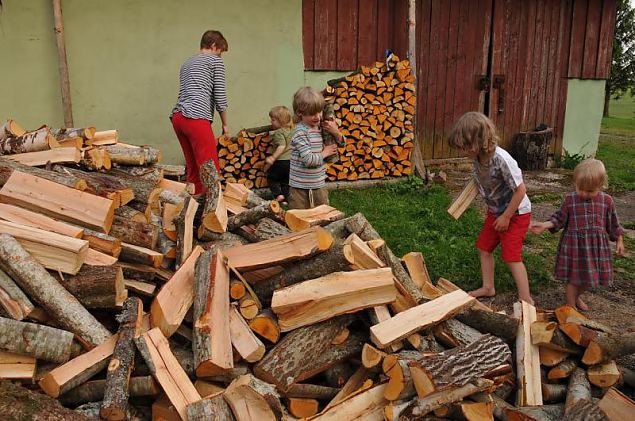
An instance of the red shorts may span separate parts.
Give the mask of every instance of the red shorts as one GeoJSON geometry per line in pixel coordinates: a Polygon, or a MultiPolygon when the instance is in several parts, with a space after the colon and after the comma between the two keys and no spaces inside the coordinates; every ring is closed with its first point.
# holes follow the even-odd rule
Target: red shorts
{"type": "Polygon", "coordinates": [[[522,261],[521,253],[523,244],[531,219],[531,213],[521,214],[523,215],[514,214],[511,219],[507,230],[503,232],[499,232],[495,230],[493,224],[497,217],[495,214],[488,213],[482,229],[476,242],[476,247],[481,250],[491,254],[500,242],[502,250],[502,259],[507,262],[518,262],[522,261]]]}

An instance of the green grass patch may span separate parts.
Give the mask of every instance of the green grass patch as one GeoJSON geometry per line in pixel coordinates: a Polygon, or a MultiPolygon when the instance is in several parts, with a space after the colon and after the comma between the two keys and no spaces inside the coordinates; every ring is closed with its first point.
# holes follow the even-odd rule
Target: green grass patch
{"type": "Polygon", "coordinates": [[[612,99],[610,103],[609,112],[610,117],[604,118],[603,117],[601,131],[604,133],[610,134],[635,135],[635,97],[627,95],[618,100],[612,99]]]}
{"type": "Polygon", "coordinates": [[[626,252],[629,257],[624,257],[622,258],[614,256],[613,263],[614,261],[614,266],[615,278],[623,279],[631,281],[635,281],[635,259],[632,254],[635,249],[635,240],[628,237],[624,236],[624,240],[626,252]]]}
{"type": "Polygon", "coordinates": [[[635,160],[635,131],[632,137],[606,135],[602,135],[599,144],[596,157],[604,162],[609,178],[609,189],[614,192],[635,190],[635,160]]]}
{"type": "Polygon", "coordinates": [[[563,195],[555,193],[542,193],[544,194],[531,195],[530,198],[532,203],[548,203],[556,205],[559,205],[563,199],[563,195]]]}
{"type": "MultiPolygon", "coordinates": [[[[471,208],[456,222],[446,211],[450,203],[450,196],[444,187],[436,185],[428,189],[423,188],[411,178],[401,183],[362,190],[339,190],[330,192],[331,204],[344,212],[349,216],[357,212],[362,212],[398,257],[412,251],[422,252],[432,279],[447,278],[466,289],[478,288],[481,284],[480,264],[478,252],[474,244],[484,220],[475,209],[471,208]]],[[[532,288],[535,288],[552,280],[552,265],[545,265],[545,258],[555,257],[555,249],[546,251],[540,244],[545,243],[536,239],[537,243],[524,256],[532,288]]],[[[498,250],[495,279],[497,291],[515,291],[515,284],[505,264],[500,259],[498,250]]]]}

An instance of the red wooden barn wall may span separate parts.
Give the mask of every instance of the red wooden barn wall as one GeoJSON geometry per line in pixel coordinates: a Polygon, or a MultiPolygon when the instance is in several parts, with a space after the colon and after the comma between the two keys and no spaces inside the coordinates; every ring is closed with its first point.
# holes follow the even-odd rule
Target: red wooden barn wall
{"type": "MultiPolygon", "coordinates": [[[[616,7],[616,0],[417,0],[417,143],[425,159],[456,157],[458,153],[448,148],[447,135],[454,121],[465,112],[475,110],[486,112],[496,123],[503,147],[508,147],[515,133],[532,129],[542,122],[554,128],[556,136],[550,152],[561,154],[568,78],[605,79],[609,76],[616,7]],[[488,75],[492,83],[488,103],[486,94],[479,87],[479,77],[488,75]],[[504,76],[504,82],[495,84],[497,74],[504,76]]],[[[391,48],[402,58],[407,50],[407,0],[303,0],[303,31],[305,70],[349,70],[383,59],[384,48],[391,48]]]]}
{"type": "Polygon", "coordinates": [[[303,0],[303,45],[305,70],[336,70],[341,71],[354,70],[363,65],[368,65],[380,60],[384,60],[384,52],[388,47],[401,57],[405,57],[407,50],[407,1],[379,0],[303,0]]]}

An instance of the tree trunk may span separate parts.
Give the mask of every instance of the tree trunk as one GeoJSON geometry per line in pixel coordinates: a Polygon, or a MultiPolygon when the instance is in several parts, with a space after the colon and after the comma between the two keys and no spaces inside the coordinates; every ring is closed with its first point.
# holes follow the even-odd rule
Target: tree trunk
{"type": "Polygon", "coordinates": [[[8,381],[0,381],[0,412],[6,420],[53,421],[54,420],[77,421],[90,421],[89,418],[77,412],[65,408],[60,405],[58,401],[40,393],[33,392],[23,387],[8,381]]]}
{"type": "Polygon", "coordinates": [[[361,351],[362,343],[357,346],[342,346],[351,342],[350,338],[345,344],[333,347],[331,343],[334,337],[338,334],[354,320],[354,316],[347,315],[334,318],[321,323],[297,329],[284,337],[254,368],[255,375],[264,380],[274,384],[282,391],[288,390],[290,386],[325,370],[329,367],[361,351]],[[331,352],[332,347],[346,351],[341,353],[331,352]]]}
{"type": "Polygon", "coordinates": [[[23,290],[53,316],[62,327],[71,331],[86,343],[94,345],[100,344],[111,336],[110,332],[100,323],[80,304],[78,300],[65,289],[31,256],[21,246],[13,237],[3,234],[0,237],[0,268],[6,272],[23,290]]]}
{"type": "Polygon", "coordinates": [[[409,363],[419,397],[423,397],[437,391],[441,391],[449,388],[463,386],[483,376],[489,372],[511,361],[511,352],[508,345],[499,338],[489,335],[485,335],[469,345],[449,350],[429,357],[422,358],[409,363]]]}
{"type": "Polygon", "coordinates": [[[109,152],[112,162],[120,165],[131,166],[139,166],[155,164],[159,162],[161,155],[158,150],[146,146],[140,147],[133,147],[113,145],[99,147],[109,152]]]}
{"type": "Polygon", "coordinates": [[[291,232],[288,228],[281,224],[269,218],[264,218],[259,221],[255,231],[255,235],[259,241],[263,241],[287,234],[291,232]]]}
{"type": "Polygon", "coordinates": [[[63,287],[76,297],[83,306],[87,308],[115,308],[123,303],[125,296],[125,288],[122,270],[117,266],[92,266],[84,264],[80,270],[76,275],[60,279],[59,282],[63,287]]]}
{"type": "Polygon", "coordinates": [[[4,272],[0,270],[0,309],[4,309],[5,313],[14,320],[22,320],[28,316],[35,307],[34,306],[29,299],[8,275],[4,272]]]}
{"type": "Polygon", "coordinates": [[[73,340],[73,334],[70,332],[43,325],[17,321],[8,318],[0,317],[0,349],[6,351],[23,355],[28,355],[40,360],[62,363],[68,361],[71,355],[71,348],[73,340]]]}
{"type": "Polygon", "coordinates": [[[141,301],[135,297],[131,297],[124,302],[122,311],[119,317],[120,323],[117,342],[112,357],[108,366],[106,383],[100,413],[101,418],[109,420],[120,420],[127,419],[129,408],[128,402],[130,377],[134,364],[135,349],[134,340],[141,333],[141,321],[143,313],[143,307],[141,301]]]}
{"type": "Polygon", "coordinates": [[[223,396],[223,392],[218,392],[217,394],[207,397],[197,402],[190,404],[187,409],[189,421],[206,421],[210,420],[223,421],[234,421],[234,416],[229,406],[223,396]]]}
{"type": "MultiPolygon", "coordinates": [[[[85,403],[101,401],[104,399],[104,393],[106,386],[106,379],[89,381],[75,388],[70,390],[58,398],[61,404],[68,406],[77,406],[85,403]]],[[[129,396],[133,397],[148,396],[156,396],[160,390],[154,380],[151,376],[142,376],[138,377],[131,377],[129,383],[129,396]]]]}

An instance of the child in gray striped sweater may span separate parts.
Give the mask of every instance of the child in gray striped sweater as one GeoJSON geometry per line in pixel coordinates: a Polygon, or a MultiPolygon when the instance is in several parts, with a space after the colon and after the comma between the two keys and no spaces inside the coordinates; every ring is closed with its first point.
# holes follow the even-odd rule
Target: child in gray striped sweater
{"type": "Polygon", "coordinates": [[[325,170],[324,159],[336,153],[337,149],[337,144],[324,145],[321,130],[322,128],[334,136],[337,143],[343,143],[344,136],[340,133],[336,122],[332,120],[322,121],[322,111],[324,107],[324,97],[311,87],[303,87],[295,93],[293,101],[293,110],[298,120],[291,142],[291,150],[289,184],[290,188],[288,201],[290,209],[306,209],[329,203],[328,192],[325,187],[326,174],[325,170]]]}

